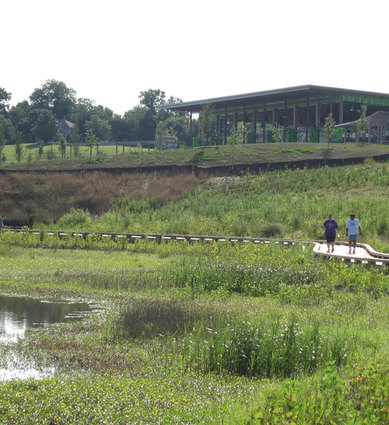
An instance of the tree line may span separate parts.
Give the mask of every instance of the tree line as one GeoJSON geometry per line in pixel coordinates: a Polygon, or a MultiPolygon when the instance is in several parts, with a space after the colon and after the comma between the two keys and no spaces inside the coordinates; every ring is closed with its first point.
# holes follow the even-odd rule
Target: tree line
{"type": "Polygon", "coordinates": [[[177,139],[187,144],[191,144],[189,129],[189,119],[185,112],[174,112],[161,108],[166,104],[182,102],[179,98],[172,97],[166,98],[165,92],[159,89],[150,89],[139,93],[139,104],[122,115],[116,114],[110,109],[101,105],[96,105],[94,101],[87,98],[78,98],[75,90],[69,87],[63,82],[52,79],[47,81],[40,87],[35,89],[28,99],[23,101],[14,106],[10,107],[12,94],[5,89],[0,87],[0,151],[5,144],[11,144],[41,142],[43,144],[61,141],[58,132],[60,120],[66,120],[76,125],[69,136],[67,142],[87,142],[93,140],[100,142],[142,141],[155,139],[156,135],[177,139]]]}

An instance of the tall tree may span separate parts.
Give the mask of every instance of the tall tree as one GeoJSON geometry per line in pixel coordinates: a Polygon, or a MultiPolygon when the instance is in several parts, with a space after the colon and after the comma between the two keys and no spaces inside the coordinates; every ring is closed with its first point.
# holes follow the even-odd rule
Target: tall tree
{"type": "Polygon", "coordinates": [[[212,121],[214,114],[214,109],[212,105],[208,103],[203,105],[199,115],[199,121],[200,133],[202,137],[206,139],[207,145],[209,139],[212,121]]]}
{"type": "Polygon", "coordinates": [[[35,134],[37,138],[41,140],[46,144],[53,141],[57,138],[58,134],[58,123],[56,118],[52,112],[46,109],[40,110],[40,112],[33,128],[35,134]]]}
{"type": "Polygon", "coordinates": [[[72,112],[76,101],[76,93],[74,89],[67,87],[65,83],[53,80],[47,80],[41,87],[34,90],[30,97],[31,105],[33,108],[40,109],[48,109],[55,115],[57,119],[68,118],[72,112]]]}
{"type": "Polygon", "coordinates": [[[0,87],[0,112],[1,114],[5,114],[8,111],[9,107],[9,103],[8,103],[10,100],[12,95],[11,93],[6,91],[5,89],[0,87]]]}
{"type": "Polygon", "coordinates": [[[87,130],[91,130],[96,136],[98,138],[103,141],[108,141],[111,139],[112,135],[112,130],[111,126],[107,120],[99,117],[99,116],[95,114],[91,116],[91,118],[85,124],[87,130]]]}
{"type": "Polygon", "coordinates": [[[140,104],[146,107],[151,113],[154,118],[157,118],[160,109],[165,103],[165,96],[166,98],[165,92],[158,89],[148,89],[150,90],[140,92],[139,99],[140,97],[140,104]]]}
{"type": "Polygon", "coordinates": [[[8,115],[9,119],[12,121],[14,128],[22,134],[24,142],[32,142],[36,139],[34,139],[33,127],[38,115],[38,110],[32,109],[27,101],[23,101],[14,106],[9,110],[8,115]]]}

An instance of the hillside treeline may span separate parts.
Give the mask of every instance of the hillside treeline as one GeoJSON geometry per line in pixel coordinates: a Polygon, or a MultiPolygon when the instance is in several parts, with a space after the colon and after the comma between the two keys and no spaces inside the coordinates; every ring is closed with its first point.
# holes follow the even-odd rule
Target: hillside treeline
{"type": "Polygon", "coordinates": [[[67,135],[68,141],[83,142],[88,132],[93,133],[96,138],[101,141],[135,141],[154,140],[157,129],[157,123],[162,122],[164,133],[177,138],[184,142],[189,142],[189,120],[183,112],[174,113],[161,108],[164,104],[181,102],[179,98],[172,97],[166,98],[165,92],[158,89],[150,89],[139,93],[139,104],[121,115],[102,105],[96,105],[94,101],[86,98],[78,98],[75,90],[69,87],[63,82],[48,79],[41,87],[35,89],[28,99],[20,102],[15,106],[9,107],[13,95],[5,89],[0,87],[0,148],[6,144],[27,143],[39,141],[45,143],[56,141],[59,135],[58,131],[62,121],[66,120],[75,125],[71,135],[67,135]]]}

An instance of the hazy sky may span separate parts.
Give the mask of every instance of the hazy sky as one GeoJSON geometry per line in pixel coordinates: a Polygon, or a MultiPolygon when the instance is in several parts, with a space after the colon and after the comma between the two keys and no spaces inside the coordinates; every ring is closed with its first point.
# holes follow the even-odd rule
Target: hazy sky
{"type": "Polygon", "coordinates": [[[91,99],[121,114],[138,104],[140,92],[151,88],[164,90],[167,96],[173,95],[187,101],[307,84],[315,84],[389,93],[388,47],[389,33],[389,2],[384,0],[217,0],[66,0],[0,0],[1,32],[0,86],[12,93],[11,105],[28,98],[33,91],[49,79],[55,79],[76,90],[77,96],[91,99]]]}

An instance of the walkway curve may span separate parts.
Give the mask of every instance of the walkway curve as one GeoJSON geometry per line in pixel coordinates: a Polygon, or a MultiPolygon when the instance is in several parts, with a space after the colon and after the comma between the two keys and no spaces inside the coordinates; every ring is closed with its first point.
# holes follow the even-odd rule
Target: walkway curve
{"type": "Polygon", "coordinates": [[[339,258],[348,263],[352,263],[373,264],[379,266],[389,265],[389,254],[378,252],[367,244],[357,243],[356,254],[348,254],[348,246],[347,242],[335,242],[335,250],[332,254],[327,252],[327,245],[325,241],[318,240],[284,239],[231,236],[190,235],[180,234],[129,233],[105,232],[64,231],[56,230],[44,230],[4,226],[3,232],[9,232],[41,234],[42,232],[48,235],[57,236],[58,238],[79,237],[86,239],[90,236],[102,238],[109,238],[115,241],[125,238],[130,242],[134,242],[137,240],[143,240],[154,241],[158,243],[173,241],[186,241],[190,243],[201,242],[209,243],[212,242],[227,242],[233,245],[237,243],[272,244],[277,244],[285,246],[292,246],[300,243],[305,251],[305,245],[313,245],[313,252],[318,256],[339,258]]]}

